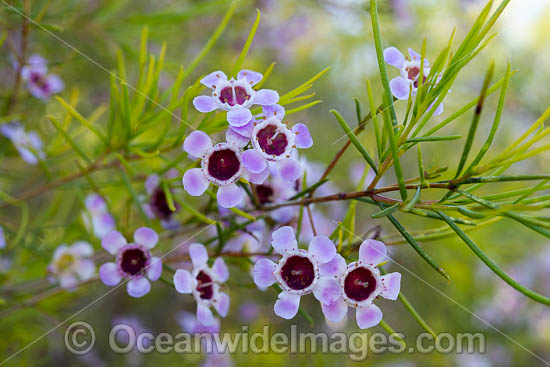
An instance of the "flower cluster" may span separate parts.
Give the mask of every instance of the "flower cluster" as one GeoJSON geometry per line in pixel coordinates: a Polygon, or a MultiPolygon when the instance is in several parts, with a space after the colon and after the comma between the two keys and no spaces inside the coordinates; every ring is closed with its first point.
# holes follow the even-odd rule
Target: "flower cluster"
{"type": "Polygon", "coordinates": [[[219,71],[211,73],[201,80],[202,84],[212,89],[212,96],[197,96],[192,103],[201,112],[209,112],[219,109],[227,111],[228,128],[225,142],[213,144],[209,136],[201,131],[194,131],[184,141],[183,148],[191,157],[201,159],[201,168],[193,168],[184,173],[183,182],[185,190],[192,196],[201,196],[211,183],[219,186],[217,197],[219,205],[226,208],[235,207],[242,202],[243,196],[236,183],[239,179],[244,178],[255,184],[262,184],[275,168],[283,180],[292,183],[300,177],[302,170],[296,156],[296,148],[310,148],[313,143],[309,130],[304,124],[299,123],[290,128],[282,120],[284,116],[284,108],[276,104],[279,98],[277,91],[264,89],[256,91],[252,88],[264,77],[259,73],[248,70],[240,70],[236,81],[233,77],[229,80],[223,72],[219,71]],[[254,116],[249,108],[254,105],[262,105],[262,112],[254,116]]]}
{"type": "Polygon", "coordinates": [[[61,92],[64,88],[64,84],[60,77],[56,75],[48,73],[47,61],[42,57],[38,55],[32,55],[28,60],[26,65],[21,68],[21,78],[27,82],[27,88],[32,95],[38,99],[43,100],[47,100],[54,94],[61,92]]]}
{"type": "Polygon", "coordinates": [[[91,279],[95,274],[95,264],[90,258],[93,254],[93,248],[89,243],[81,241],[69,246],[64,244],[59,246],[54,252],[52,261],[48,267],[48,271],[52,276],[51,281],[58,281],[61,287],[67,289],[73,289],[79,283],[91,279]]]}
{"type": "Polygon", "coordinates": [[[333,322],[341,321],[347,313],[348,306],[356,308],[356,318],[358,326],[363,329],[377,325],[382,318],[382,312],[372,301],[379,296],[395,300],[399,294],[401,274],[395,272],[382,276],[376,266],[382,262],[386,255],[386,247],[381,241],[367,240],[361,244],[359,251],[359,260],[346,265],[345,259],[336,252],[335,246],[329,238],[324,236],[315,236],[309,244],[308,251],[298,248],[294,232],[291,227],[283,227],[273,232],[272,245],[275,251],[283,256],[277,263],[264,258],[257,261],[254,267],[254,281],[258,287],[265,288],[277,283],[282,290],[274,306],[275,314],[286,319],[292,319],[298,311],[301,296],[312,292],[320,302],[326,319],[333,322]]]}
{"type": "Polygon", "coordinates": [[[34,131],[26,132],[24,127],[19,123],[18,122],[7,124],[0,126],[0,133],[10,140],[19,153],[22,159],[27,163],[35,166],[39,160],[43,160],[46,156],[43,150],[43,144],[38,134],[34,131]]]}

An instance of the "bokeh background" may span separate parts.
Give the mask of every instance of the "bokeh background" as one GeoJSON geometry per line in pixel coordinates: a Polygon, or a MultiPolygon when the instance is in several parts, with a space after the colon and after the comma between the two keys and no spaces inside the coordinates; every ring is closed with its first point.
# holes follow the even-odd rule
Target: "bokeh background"
{"type": "MultiPolygon", "coordinates": [[[[219,68],[229,69],[238,55],[259,8],[262,14],[259,29],[244,67],[262,72],[274,60],[277,65],[266,87],[287,91],[329,65],[332,69],[315,84],[314,92],[323,103],[292,116],[293,120],[307,123],[316,144],[304,154],[311,161],[326,165],[342,145],[340,128],[328,110],[337,108],[349,122],[355,120],[354,96],[367,111],[365,79],[371,79],[377,100],[382,99],[367,0],[241,1],[232,21],[212,51],[194,73],[193,78],[219,68]]],[[[518,344],[550,360],[550,310],[521,296],[484,267],[463,243],[453,237],[422,244],[447,271],[452,279],[448,285],[406,245],[391,246],[394,259],[426,281],[422,282],[390,264],[387,269],[403,272],[402,290],[436,332],[483,332],[487,338],[486,354],[372,355],[360,365],[377,366],[538,366],[543,364],[518,344]],[[478,320],[473,313],[495,326],[500,332],[478,320]],[[435,287],[457,303],[439,294],[435,287]]],[[[31,3],[38,8],[50,3],[43,20],[45,27],[109,70],[116,67],[116,48],[124,50],[130,75],[136,72],[141,28],[149,25],[150,51],[158,50],[163,41],[167,42],[166,66],[160,82],[172,83],[181,64],[188,65],[219,23],[228,5],[228,1],[120,0],[38,0],[31,3]]],[[[430,123],[435,124],[478,95],[486,68],[494,60],[498,79],[502,76],[509,61],[515,70],[494,149],[502,148],[527,127],[547,108],[550,101],[550,2],[546,0],[512,0],[494,29],[498,36],[460,75],[445,102],[445,112],[430,123]]],[[[142,299],[131,299],[121,288],[77,316],[95,326],[98,337],[95,349],[83,358],[70,355],[63,346],[63,327],[46,336],[9,363],[13,365],[51,366],[58,362],[78,366],[123,365],[195,366],[201,363],[203,355],[117,355],[108,349],[107,331],[116,320],[126,319],[148,331],[174,333],[182,329],[178,321],[181,311],[195,312],[191,297],[180,296],[164,284],[155,284],[151,293],[142,299]]],[[[404,51],[408,46],[419,51],[424,38],[427,42],[427,57],[433,60],[445,45],[455,27],[455,40],[461,41],[486,1],[468,0],[385,0],[378,3],[385,46],[392,45],[404,51]]],[[[25,250],[14,256],[2,252],[2,294],[9,297],[12,284],[23,284],[35,293],[47,286],[45,269],[54,250],[61,242],[77,238],[85,232],[79,216],[78,196],[69,186],[62,190],[63,202],[45,217],[24,244],[25,250]]],[[[483,250],[521,283],[545,295],[550,294],[550,243],[546,238],[504,219],[471,234],[483,250]]],[[[29,307],[1,316],[0,359],[23,347],[108,290],[96,281],[71,293],[58,294],[29,307]]],[[[53,70],[66,81],[65,97],[77,88],[80,94],[79,111],[88,114],[109,100],[109,74],[41,29],[32,30],[30,49],[48,59],[53,70]]],[[[240,262],[230,265],[232,306],[228,317],[222,324],[222,331],[238,331],[244,323],[254,330],[267,323],[284,332],[291,323],[275,317],[272,310],[276,295],[271,291],[264,293],[249,287],[252,279],[240,262]]],[[[40,169],[24,165],[5,139],[0,140],[0,185],[9,193],[42,180],[40,169]]],[[[231,357],[235,366],[273,366],[293,363],[320,366],[355,365],[346,355],[236,355],[231,357]]],[[[50,137],[55,132],[43,115],[62,112],[56,102],[41,103],[29,98],[20,101],[27,125],[50,137]]],[[[400,302],[379,301],[386,321],[412,341],[422,330],[400,302]]],[[[456,166],[462,141],[424,145],[424,158],[427,166],[456,166]]],[[[313,327],[299,315],[293,321],[302,330],[336,330],[357,331],[352,312],[347,324],[327,326],[313,296],[302,301],[315,320],[313,327]]],[[[360,156],[350,148],[330,178],[339,190],[351,191],[360,156]]],[[[395,231],[382,219],[371,219],[374,208],[359,205],[358,234],[380,225],[384,239],[396,240],[395,231]]],[[[512,168],[509,172],[549,173],[550,154],[546,153],[512,168]]],[[[0,85],[6,94],[14,76],[9,54],[4,47],[0,59],[0,85]]],[[[403,215],[399,217],[411,232],[421,234],[441,224],[403,215]]],[[[489,130],[498,96],[490,96],[480,127],[482,137],[489,130]]],[[[444,135],[466,134],[472,111],[445,129],[444,135]]],[[[9,227],[18,223],[16,212],[1,208],[0,220],[9,227]]],[[[1,22],[8,26],[20,20],[0,4],[1,22]]],[[[407,175],[416,176],[415,156],[404,156],[407,175]]],[[[104,180],[106,197],[116,195],[116,184],[104,180]]],[[[374,139],[366,134],[362,143],[374,151],[374,139]]],[[[66,159],[66,151],[49,157],[50,162],[66,159]]],[[[497,190],[507,191],[518,187],[514,184],[501,184],[497,190]]],[[[32,208],[41,214],[42,202],[31,202],[32,208]]],[[[383,179],[386,184],[395,183],[391,172],[383,179]]],[[[403,116],[405,104],[397,103],[398,115],[403,116]]],[[[390,68],[390,78],[398,74],[390,68]]],[[[175,238],[174,246],[184,239],[175,238]]],[[[91,240],[99,250],[99,241],[91,240]]]]}

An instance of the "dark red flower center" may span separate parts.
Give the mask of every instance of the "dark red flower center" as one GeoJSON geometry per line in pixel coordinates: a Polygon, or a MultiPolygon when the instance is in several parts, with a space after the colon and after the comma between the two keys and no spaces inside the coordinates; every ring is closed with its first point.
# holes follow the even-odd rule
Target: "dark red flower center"
{"type": "Polygon", "coordinates": [[[263,204],[269,203],[273,202],[274,197],[273,199],[274,192],[273,188],[266,184],[261,184],[263,185],[257,185],[256,188],[257,195],[260,203],[263,204]]]}
{"type": "Polygon", "coordinates": [[[246,89],[242,87],[238,86],[234,88],[231,87],[226,87],[222,89],[220,93],[219,100],[223,103],[227,103],[231,106],[238,105],[242,105],[251,97],[247,93],[246,89]],[[233,88],[235,93],[233,95],[233,88]]]}
{"type": "Polygon", "coordinates": [[[150,202],[149,202],[151,209],[156,217],[163,220],[168,220],[174,212],[171,211],[168,205],[165,193],[161,187],[157,187],[153,192],[150,198],[150,202]]]}
{"type": "Polygon", "coordinates": [[[138,248],[132,248],[125,250],[122,254],[122,258],[120,264],[122,270],[126,273],[132,276],[136,275],[142,272],[145,268],[147,264],[148,257],[142,249],[138,248]]]}
{"type": "Polygon", "coordinates": [[[223,181],[227,180],[231,178],[240,170],[241,164],[239,159],[234,151],[230,149],[221,149],[213,152],[208,159],[208,173],[216,179],[223,181]]]}
{"type": "Polygon", "coordinates": [[[376,279],[370,270],[364,267],[359,267],[347,274],[344,283],[344,291],[348,298],[359,302],[364,300],[368,298],[376,288],[376,279]]]}
{"type": "Polygon", "coordinates": [[[309,258],[301,256],[295,255],[288,258],[281,269],[281,276],[288,287],[294,290],[301,290],[306,288],[312,284],[315,278],[315,270],[313,265],[309,258]]]}
{"type": "Polygon", "coordinates": [[[199,293],[201,299],[211,299],[213,295],[213,289],[212,278],[206,273],[202,271],[196,276],[196,279],[198,283],[196,289],[199,293]]]}
{"type": "Polygon", "coordinates": [[[288,143],[287,136],[283,133],[280,132],[278,126],[273,124],[269,124],[260,130],[257,134],[257,140],[260,147],[266,154],[278,156],[284,153],[287,147],[288,143]]]}

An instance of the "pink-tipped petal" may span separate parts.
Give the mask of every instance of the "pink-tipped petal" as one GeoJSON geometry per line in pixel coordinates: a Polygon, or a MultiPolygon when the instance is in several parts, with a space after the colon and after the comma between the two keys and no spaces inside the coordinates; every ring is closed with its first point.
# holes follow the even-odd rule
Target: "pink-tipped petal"
{"type": "Polygon", "coordinates": [[[374,304],[369,305],[364,307],[360,307],[356,309],[356,319],[358,326],[362,329],[366,329],[378,325],[382,319],[383,315],[381,310],[374,304]]]}
{"type": "Polygon", "coordinates": [[[313,141],[310,133],[306,125],[301,123],[298,123],[292,127],[292,131],[296,134],[295,141],[297,148],[302,148],[300,149],[309,148],[313,145],[313,141]]]}
{"type": "Polygon", "coordinates": [[[319,269],[321,276],[330,276],[335,277],[339,276],[345,272],[347,265],[345,260],[340,254],[336,254],[332,259],[332,260],[319,266],[319,269]]]}
{"type": "Polygon", "coordinates": [[[210,73],[200,80],[200,83],[207,87],[213,90],[218,82],[218,81],[222,80],[226,81],[227,77],[225,73],[221,71],[215,71],[211,73],[210,73]]]}
{"type": "Polygon", "coordinates": [[[229,272],[227,266],[222,258],[218,257],[214,262],[212,268],[212,269],[214,273],[218,279],[218,281],[223,283],[226,282],[229,277],[229,272]]]}
{"type": "Polygon", "coordinates": [[[184,188],[189,195],[194,196],[201,196],[205,192],[209,185],[209,181],[207,179],[204,175],[201,169],[197,168],[191,168],[185,172],[182,181],[184,188]]]}
{"type": "Polygon", "coordinates": [[[381,280],[383,285],[383,289],[381,293],[381,296],[387,299],[396,300],[400,292],[401,274],[397,272],[393,272],[385,275],[381,277],[381,280]]]}
{"type": "Polygon", "coordinates": [[[276,269],[276,265],[273,261],[264,258],[257,261],[254,266],[253,271],[253,278],[256,285],[261,288],[266,288],[270,286],[275,283],[276,279],[274,273],[276,269]]]}
{"type": "Polygon", "coordinates": [[[278,253],[283,254],[288,251],[297,250],[297,243],[294,231],[291,226],[283,226],[272,233],[272,246],[278,253]]]}
{"type": "Polygon", "coordinates": [[[151,288],[151,285],[148,279],[144,277],[138,277],[129,280],[127,286],[127,293],[134,298],[138,298],[148,294],[151,288]]]}
{"type": "Polygon", "coordinates": [[[200,323],[205,326],[209,326],[214,324],[215,320],[213,316],[212,312],[209,307],[201,303],[200,302],[197,306],[197,318],[200,323]]]}
{"type": "Polygon", "coordinates": [[[252,118],[252,114],[251,114],[250,110],[249,110],[245,108],[234,108],[227,113],[227,120],[230,125],[236,127],[240,127],[245,125],[249,123],[252,118]]]}
{"type": "Polygon", "coordinates": [[[242,161],[244,166],[249,172],[257,174],[262,172],[266,169],[267,165],[267,161],[258,150],[254,149],[250,149],[245,151],[242,155],[242,161]]]}
{"type": "Polygon", "coordinates": [[[226,139],[227,143],[235,147],[240,148],[241,148],[247,145],[250,140],[250,138],[242,135],[233,128],[230,127],[226,132],[226,139]]]}
{"type": "Polygon", "coordinates": [[[368,239],[362,243],[359,249],[359,259],[363,262],[375,266],[382,262],[386,256],[387,249],[384,243],[373,239],[368,239]]]}
{"type": "Polygon", "coordinates": [[[288,158],[282,160],[278,162],[279,170],[281,178],[285,181],[291,183],[295,182],[301,175],[302,171],[300,163],[296,159],[292,158],[288,158]]]}
{"type": "Polygon", "coordinates": [[[127,242],[120,232],[116,231],[111,231],[104,236],[101,240],[102,247],[112,255],[116,254],[122,246],[124,246],[127,242]]]}
{"type": "Polygon", "coordinates": [[[116,285],[121,281],[122,277],[119,272],[117,265],[113,262],[107,262],[101,266],[99,270],[99,274],[100,278],[105,285],[112,286],[116,285]]]}
{"type": "Polygon", "coordinates": [[[209,96],[198,96],[193,99],[193,104],[196,109],[200,112],[205,113],[211,112],[217,109],[218,109],[219,106],[217,102],[213,97],[209,96]]]}
{"type": "Polygon", "coordinates": [[[134,239],[135,243],[142,245],[150,249],[155,247],[159,239],[158,235],[155,231],[150,228],[146,227],[139,227],[134,233],[134,239]]]}
{"type": "Polygon", "coordinates": [[[263,184],[270,174],[270,169],[268,165],[262,172],[257,174],[247,171],[247,179],[251,182],[259,185],[263,184]]]}
{"type": "Polygon", "coordinates": [[[195,158],[202,157],[212,146],[212,142],[209,136],[204,132],[199,130],[195,130],[185,138],[183,145],[183,150],[195,158]]]}
{"type": "Polygon", "coordinates": [[[195,243],[190,245],[189,250],[190,257],[194,268],[198,268],[206,264],[208,260],[208,254],[206,249],[204,245],[197,243],[195,243]]]}
{"type": "Polygon", "coordinates": [[[335,301],[341,297],[341,287],[339,283],[335,279],[327,278],[320,278],[313,290],[314,297],[323,304],[329,304],[335,301]]]}
{"type": "Polygon", "coordinates": [[[300,300],[300,295],[286,292],[283,291],[279,294],[278,299],[275,304],[274,307],[275,314],[280,317],[286,319],[291,319],[297,314],[299,306],[300,300]]]}
{"type": "Polygon", "coordinates": [[[245,69],[242,70],[238,72],[237,78],[238,80],[242,79],[246,79],[249,83],[252,87],[253,86],[262,80],[263,76],[262,74],[257,72],[245,69]]]}
{"type": "Polygon", "coordinates": [[[230,304],[230,298],[226,293],[222,292],[221,291],[219,295],[214,305],[214,306],[216,310],[221,317],[226,317],[228,313],[230,304]]]}
{"type": "Polygon", "coordinates": [[[219,205],[225,208],[231,208],[235,207],[241,203],[243,198],[242,192],[240,188],[235,184],[228,184],[230,185],[219,186],[217,193],[217,200],[219,205]]]}
{"type": "Polygon", "coordinates": [[[276,91],[268,89],[262,89],[258,91],[257,91],[254,97],[254,104],[263,105],[271,105],[276,104],[279,100],[279,95],[276,91]]]}
{"type": "Polygon", "coordinates": [[[161,258],[157,257],[153,257],[151,260],[149,267],[147,269],[147,276],[151,281],[155,281],[158,280],[162,272],[163,267],[161,258]]]}
{"type": "Polygon", "coordinates": [[[384,59],[386,63],[399,69],[401,69],[405,61],[405,57],[404,56],[397,48],[393,47],[388,47],[383,51],[384,59]]]}
{"type": "Polygon", "coordinates": [[[335,301],[329,304],[321,304],[323,313],[328,321],[337,323],[341,321],[346,315],[348,310],[348,306],[346,302],[341,298],[340,298],[335,301]]]}
{"type": "Polygon", "coordinates": [[[328,262],[332,260],[336,254],[336,247],[332,241],[326,236],[322,235],[318,235],[313,238],[309,244],[308,252],[317,259],[319,263],[324,263],[328,262]]]}
{"type": "Polygon", "coordinates": [[[412,82],[408,79],[401,77],[394,77],[390,82],[390,88],[393,96],[400,100],[408,100],[411,86],[412,82]]]}
{"type": "Polygon", "coordinates": [[[173,279],[175,288],[177,292],[184,294],[188,294],[192,293],[193,285],[193,281],[191,273],[189,271],[182,269],[178,269],[174,275],[173,279]]]}

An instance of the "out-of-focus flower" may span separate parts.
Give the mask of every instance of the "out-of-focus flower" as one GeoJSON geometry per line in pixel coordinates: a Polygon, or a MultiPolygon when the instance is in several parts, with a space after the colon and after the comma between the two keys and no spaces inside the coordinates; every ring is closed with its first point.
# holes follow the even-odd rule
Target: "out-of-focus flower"
{"type": "Polygon", "coordinates": [[[340,285],[339,294],[331,303],[322,303],[322,308],[326,318],[333,322],[338,322],[347,314],[348,306],[356,308],[356,319],[358,326],[362,329],[370,328],[378,324],[382,318],[382,311],[372,302],[376,297],[381,296],[387,299],[393,300],[397,299],[400,289],[401,274],[396,272],[390,273],[382,276],[376,266],[385,259],[387,251],[386,247],[382,242],[370,239],[363,242],[359,249],[359,260],[346,265],[344,258],[338,255],[329,263],[323,267],[324,274],[337,280],[340,285]]]}
{"type": "Polygon", "coordinates": [[[3,228],[4,227],[0,226],[0,248],[5,248],[6,246],[6,242],[3,228]]]}
{"type": "Polygon", "coordinates": [[[191,272],[183,269],[178,269],[174,275],[174,284],[177,291],[183,294],[192,294],[197,303],[197,318],[203,325],[210,326],[216,321],[209,306],[214,307],[220,316],[225,317],[228,313],[230,302],[230,296],[221,291],[221,285],[226,282],[229,276],[229,272],[223,259],[218,257],[213,263],[212,267],[208,267],[208,254],[206,248],[201,244],[191,244],[189,251],[190,257],[193,264],[193,269],[191,272]]]}
{"type": "Polygon", "coordinates": [[[116,262],[107,262],[100,267],[99,274],[103,283],[109,286],[115,286],[123,279],[129,279],[127,283],[127,291],[130,296],[135,297],[141,297],[149,293],[151,286],[150,281],[156,281],[160,276],[162,272],[162,262],[160,258],[152,255],[150,250],[155,247],[158,241],[158,234],[153,230],[146,227],[140,227],[134,233],[134,242],[129,244],[119,231],[112,231],[103,237],[101,241],[103,248],[111,254],[116,256],[116,262]]]}
{"type": "MultiPolygon", "coordinates": [[[[384,50],[384,56],[385,62],[399,69],[401,76],[393,78],[389,83],[392,94],[397,98],[401,100],[408,100],[410,92],[412,91],[412,96],[415,96],[418,88],[419,84],[424,82],[430,73],[430,66],[428,60],[424,59],[423,76],[420,76],[421,62],[421,56],[409,47],[409,59],[406,59],[402,53],[395,47],[389,47],[384,50]]],[[[434,110],[434,115],[440,115],[443,111],[443,102],[434,110]]]]}
{"type": "Polygon", "coordinates": [[[57,280],[62,288],[69,289],[73,289],[78,283],[86,281],[92,278],[95,274],[95,264],[90,258],[93,253],[93,248],[88,242],[79,241],[70,246],[64,244],[59,246],[55,251],[51,262],[47,269],[52,276],[52,281],[57,280]]]}
{"type": "Polygon", "coordinates": [[[107,205],[104,199],[99,195],[94,193],[88,195],[85,200],[86,211],[82,213],[82,216],[85,227],[89,230],[93,230],[95,236],[100,239],[110,232],[115,229],[115,221],[113,216],[109,213],[107,205]]]}
{"type": "Polygon", "coordinates": [[[306,125],[299,123],[295,125],[290,129],[276,117],[271,117],[255,125],[252,133],[251,140],[254,149],[250,149],[243,152],[242,157],[243,165],[247,168],[249,172],[256,174],[269,174],[270,170],[269,163],[273,163],[278,171],[281,178],[288,182],[294,182],[301,176],[302,168],[298,160],[294,158],[296,148],[310,148],[313,144],[312,138],[306,125]]]}
{"type": "Polygon", "coordinates": [[[217,144],[213,145],[211,139],[206,133],[197,130],[191,133],[184,141],[183,148],[192,158],[201,158],[201,168],[192,168],[186,171],[183,177],[182,182],[185,190],[192,196],[201,196],[206,190],[211,182],[219,187],[217,193],[217,198],[219,205],[225,208],[235,207],[241,203],[243,196],[241,189],[235,184],[244,174],[251,181],[257,183],[262,183],[266,177],[262,177],[248,172],[243,165],[241,155],[241,148],[247,143],[247,139],[229,129],[228,128],[226,135],[227,142],[217,144]]]}
{"type": "Polygon", "coordinates": [[[172,211],[169,206],[164,190],[160,184],[160,179],[158,175],[154,174],[147,177],[145,185],[148,196],[148,202],[143,205],[144,211],[149,218],[155,218],[159,219],[163,227],[170,230],[177,229],[179,226],[179,222],[173,218],[173,214],[179,210],[179,206],[175,203],[174,204],[176,211],[172,211]]]}
{"type": "Polygon", "coordinates": [[[285,319],[292,319],[298,311],[301,295],[312,293],[322,303],[332,303],[339,295],[339,284],[333,279],[325,277],[321,269],[323,265],[330,262],[336,255],[336,248],[333,242],[326,236],[316,236],[309,244],[308,251],[298,248],[294,230],[290,227],[285,225],[272,233],[272,246],[282,257],[277,264],[270,260],[263,258],[256,262],[253,272],[255,284],[261,288],[266,288],[277,282],[283,290],[279,295],[274,307],[275,314],[285,319]]]}
{"type": "Polygon", "coordinates": [[[52,74],[48,74],[47,61],[39,55],[32,55],[29,59],[26,65],[23,66],[21,70],[21,78],[27,82],[27,88],[32,95],[38,99],[46,101],[54,94],[61,92],[64,88],[64,84],[59,76],[52,74]]]}
{"type": "Polygon", "coordinates": [[[34,131],[26,132],[23,126],[19,122],[14,123],[6,124],[0,126],[0,131],[6,138],[10,139],[24,161],[30,164],[34,165],[38,163],[39,159],[45,159],[45,154],[43,150],[43,144],[38,134],[34,131]]]}
{"type": "Polygon", "coordinates": [[[242,69],[237,76],[237,80],[231,77],[230,81],[222,71],[215,71],[203,78],[200,82],[208,88],[213,89],[212,96],[198,96],[193,100],[193,104],[198,111],[203,112],[210,112],[219,109],[227,111],[227,120],[231,126],[237,127],[246,125],[252,119],[252,115],[249,109],[252,105],[261,105],[263,106],[272,105],[278,102],[279,96],[275,90],[263,89],[256,91],[252,87],[260,81],[263,77],[261,73],[242,69]]]}

